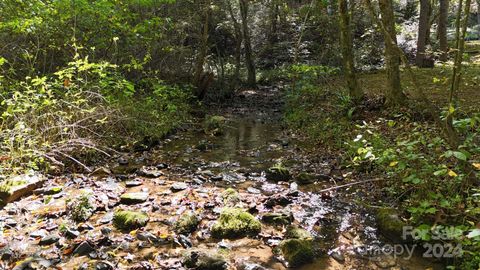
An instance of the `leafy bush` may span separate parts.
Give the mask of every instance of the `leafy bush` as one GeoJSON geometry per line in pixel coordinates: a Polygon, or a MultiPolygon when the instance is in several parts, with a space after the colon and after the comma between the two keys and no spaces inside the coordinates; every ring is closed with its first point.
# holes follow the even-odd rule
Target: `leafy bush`
{"type": "Polygon", "coordinates": [[[77,56],[69,65],[52,75],[32,78],[28,77],[24,81],[8,80],[1,89],[0,93],[3,100],[0,106],[1,119],[0,126],[0,155],[4,161],[1,168],[3,174],[28,168],[39,169],[44,165],[53,164],[62,165],[66,159],[85,167],[85,155],[93,151],[106,154],[109,149],[106,145],[112,145],[112,141],[118,141],[116,137],[133,140],[147,136],[161,137],[184,120],[188,107],[188,91],[176,86],[169,86],[161,82],[152,85],[152,89],[146,89],[142,91],[152,91],[152,95],[144,96],[135,89],[135,85],[119,74],[116,66],[109,63],[93,63],[77,56]]]}

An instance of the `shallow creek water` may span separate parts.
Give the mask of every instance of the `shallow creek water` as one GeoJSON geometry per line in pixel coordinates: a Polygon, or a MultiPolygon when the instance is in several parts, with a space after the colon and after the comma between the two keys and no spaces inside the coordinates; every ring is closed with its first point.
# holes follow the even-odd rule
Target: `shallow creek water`
{"type": "Polygon", "coordinates": [[[280,125],[278,113],[263,112],[257,108],[250,112],[239,112],[235,109],[221,111],[227,120],[223,134],[219,136],[206,135],[200,125],[194,125],[187,130],[173,135],[152,150],[142,153],[124,155],[122,159],[128,159],[128,165],[111,162],[106,173],[93,175],[71,175],[49,178],[45,186],[62,186],[64,190],[54,195],[40,194],[29,196],[8,205],[0,211],[0,249],[10,249],[9,256],[4,258],[1,268],[32,269],[21,265],[27,257],[44,258],[60,269],[113,269],[183,269],[181,263],[182,255],[188,247],[222,254],[228,261],[229,269],[286,269],[282,259],[275,251],[285,232],[285,227],[262,224],[262,231],[257,237],[232,240],[215,240],[210,237],[209,230],[223,207],[221,193],[230,186],[239,192],[242,201],[237,206],[247,209],[259,218],[268,213],[291,213],[295,219],[292,223],[311,232],[319,255],[311,263],[299,268],[304,270],[341,269],[443,269],[441,265],[429,261],[416,254],[411,258],[387,256],[366,256],[361,249],[389,244],[377,232],[374,215],[357,202],[365,198],[366,190],[360,186],[328,192],[318,191],[347,182],[344,172],[337,170],[330,160],[308,155],[308,148],[280,125]],[[118,209],[140,210],[148,213],[150,220],[146,227],[129,233],[123,233],[115,229],[111,223],[113,212],[118,209]],[[265,169],[281,161],[294,176],[303,171],[322,176],[314,183],[300,186],[294,182],[272,182],[265,179],[265,169]],[[71,221],[66,210],[66,202],[82,193],[91,194],[95,199],[96,211],[88,221],[80,224],[71,221]],[[172,229],[172,225],[185,211],[193,211],[201,217],[201,222],[196,231],[185,239],[177,236],[172,229]],[[150,195],[145,202],[128,205],[120,204],[119,196],[126,192],[144,192],[150,195]],[[55,235],[66,228],[81,232],[78,236],[69,238],[61,236],[53,245],[39,245],[39,240],[47,235],[55,235]],[[75,255],[75,250],[86,241],[91,248],[83,256],[75,255]],[[161,240],[161,244],[154,245],[139,235],[152,234],[161,240]],[[139,184],[126,187],[126,181],[135,179],[139,184]],[[153,174],[140,173],[137,169],[142,167],[153,174]],[[185,183],[183,187],[172,188],[179,183],[185,183]],[[107,268],[98,268],[104,262],[107,268]],[[288,196],[288,202],[281,201],[288,196]]]}

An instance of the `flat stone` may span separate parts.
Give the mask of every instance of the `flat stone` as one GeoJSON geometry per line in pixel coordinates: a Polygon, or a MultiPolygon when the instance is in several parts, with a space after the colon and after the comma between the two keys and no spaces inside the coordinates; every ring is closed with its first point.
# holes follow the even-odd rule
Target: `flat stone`
{"type": "Polygon", "coordinates": [[[120,202],[124,204],[135,204],[142,203],[147,201],[149,197],[149,193],[143,192],[134,192],[130,193],[126,193],[122,195],[121,194],[120,200],[121,198],[120,202]]]}
{"type": "Polygon", "coordinates": [[[37,231],[33,231],[32,234],[31,232],[29,236],[33,238],[38,238],[43,237],[48,233],[44,230],[35,230],[37,231]]]}
{"type": "Polygon", "coordinates": [[[182,182],[176,182],[178,183],[174,183],[170,188],[173,192],[176,192],[184,190],[188,188],[188,185],[186,183],[182,182]]]}
{"type": "Polygon", "coordinates": [[[80,232],[78,230],[68,229],[65,232],[65,236],[71,239],[74,239],[78,237],[79,235],[80,237],[80,232]]]}
{"type": "Polygon", "coordinates": [[[38,194],[48,195],[52,195],[60,193],[63,189],[63,187],[61,186],[51,186],[53,187],[48,187],[37,189],[33,191],[33,194],[40,195],[38,194]]]}
{"type": "Polygon", "coordinates": [[[102,218],[98,220],[98,223],[102,224],[106,224],[109,223],[113,220],[114,214],[113,212],[109,212],[105,214],[102,218]]]}
{"type": "Polygon", "coordinates": [[[25,196],[32,194],[34,190],[41,187],[45,181],[44,177],[37,175],[18,175],[20,176],[15,176],[3,181],[3,183],[7,183],[7,185],[10,185],[8,191],[4,191],[0,192],[0,198],[3,204],[6,204],[17,200],[25,196]]]}
{"type": "Polygon", "coordinates": [[[247,193],[248,192],[252,194],[261,194],[261,191],[258,189],[252,187],[248,187],[247,189],[247,193]]]}
{"type": "Polygon", "coordinates": [[[60,237],[58,235],[52,234],[54,235],[49,235],[45,236],[39,241],[39,245],[50,245],[55,243],[59,241],[60,237]]]}
{"type": "Polygon", "coordinates": [[[126,181],[125,183],[126,187],[132,187],[139,186],[143,184],[143,181],[135,179],[135,180],[126,181]]]}
{"type": "Polygon", "coordinates": [[[157,178],[163,175],[163,173],[159,170],[155,168],[146,168],[144,167],[139,170],[138,171],[138,175],[140,175],[146,177],[153,178],[157,178]]]}

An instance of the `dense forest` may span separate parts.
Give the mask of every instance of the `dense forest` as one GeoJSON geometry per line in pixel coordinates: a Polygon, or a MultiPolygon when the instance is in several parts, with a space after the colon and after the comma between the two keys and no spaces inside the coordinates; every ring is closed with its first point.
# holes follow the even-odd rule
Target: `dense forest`
{"type": "Polygon", "coordinates": [[[258,270],[265,269],[480,269],[480,0],[33,0],[0,0],[0,269],[138,269],[258,270]]]}

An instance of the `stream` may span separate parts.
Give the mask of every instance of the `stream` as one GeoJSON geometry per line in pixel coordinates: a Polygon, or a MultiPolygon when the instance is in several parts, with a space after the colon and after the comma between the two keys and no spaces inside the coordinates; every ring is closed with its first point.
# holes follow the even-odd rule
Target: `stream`
{"type": "Polygon", "coordinates": [[[390,244],[378,232],[374,214],[360,203],[368,194],[369,185],[362,185],[326,192],[319,192],[327,188],[348,183],[349,172],[340,170],[334,158],[311,153],[308,146],[282,125],[281,103],[278,99],[280,89],[261,88],[256,91],[243,91],[228,105],[209,105],[209,115],[222,115],[225,119],[224,131],[218,136],[207,135],[202,128],[201,119],[163,141],[159,145],[148,151],[120,155],[109,164],[98,169],[90,175],[78,174],[48,177],[42,190],[5,206],[0,212],[0,253],[2,260],[1,269],[52,269],[53,265],[58,269],[183,269],[181,261],[184,250],[193,249],[222,254],[226,259],[229,269],[286,269],[286,264],[274,248],[284,239],[285,226],[262,223],[261,233],[256,237],[231,240],[213,240],[208,232],[222,210],[221,193],[228,188],[235,188],[242,200],[237,204],[260,219],[271,212],[290,218],[291,222],[313,234],[317,255],[313,262],[295,269],[444,269],[442,265],[423,258],[419,249],[409,258],[382,254],[370,255],[365,251],[390,244]],[[146,227],[127,233],[116,230],[112,225],[113,212],[119,208],[148,212],[149,221],[146,227]],[[67,209],[70,200],[80,194],[91,194],[95,207],[87,221],[78,223],[71,220],[67,209]],[[265,170],[281,162],[294,177],[303,172],[316,177],[308,184],[291,181],[279,182],[266,180],[265,170]],[[193,211],[202,218],[196,231],[187,236],[178,236],[172,230],[172,225],[185,211],[193,211]],[[125,193],[148,193],[146,200],[131,204],[121,203],[120,196],[125,193]],[[44,245],[39,243],[52,235],[57,237],[50,244],[44,245]],[[61,191],[53,194],[44,191],[51,187],[61,187],[61,191]]]}

